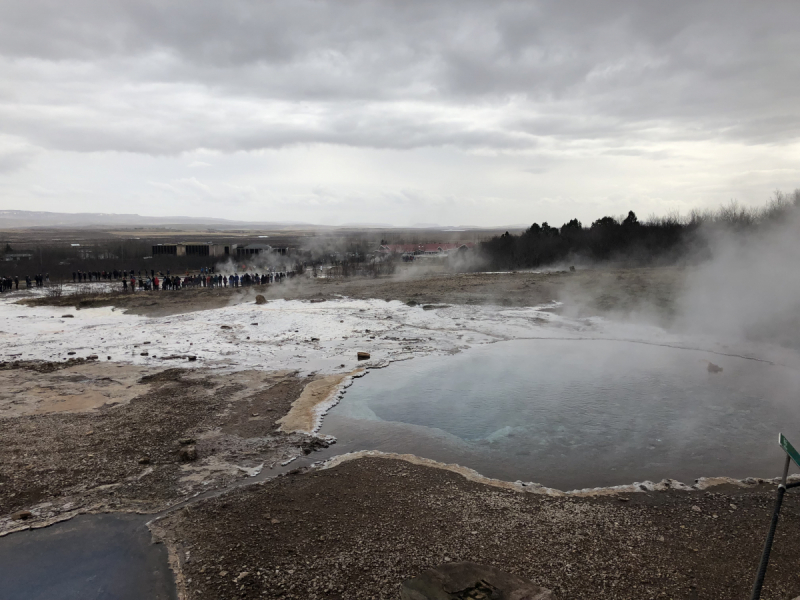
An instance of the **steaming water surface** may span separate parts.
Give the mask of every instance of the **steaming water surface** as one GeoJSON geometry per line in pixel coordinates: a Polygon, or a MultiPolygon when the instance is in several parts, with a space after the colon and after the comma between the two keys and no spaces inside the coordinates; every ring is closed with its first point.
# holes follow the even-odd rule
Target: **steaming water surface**
{"type": "Polygon", "coordinates": [[[779,430],[800,441],[800,412],[796,394],[800,387],[800,372],[790,368],[731,356],[638,343],[598,340],[523,340],[477,347],[455,355],[411,360],[373,372],[350,388],[341,403],[326,416],[321,432],[338,437],[337,452],[370,449],[416,454],[427,458],[469,466],[489,477],[536,482],[563,489],[613,485],[669,477],[690,483],[700,476],[777,477],[783,461],[776,440],[779,430]],[[708,361],[723,368],[723,372],[709,373],[708,361]]]}

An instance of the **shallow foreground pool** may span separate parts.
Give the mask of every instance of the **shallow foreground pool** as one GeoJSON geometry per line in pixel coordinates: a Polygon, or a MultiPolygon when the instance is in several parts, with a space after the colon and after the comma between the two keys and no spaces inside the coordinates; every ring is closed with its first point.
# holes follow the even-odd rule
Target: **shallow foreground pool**
{"type": "Polygon", "coordinates": [[[415,359],[372,372],[351,387],[340,404],[325,417],[321,432],[338,437],[336,452],[370,449],[407,453],[471,467],[485,475],[508,480],[531,481],[563,489],[613,485],[668,477],[688,482],[702,476],[771,477],[781,474],[782,456],[776,442],[779,430],[800,441],[800,373],[794,369],[749,359],[642,343],[600,340],[522,340],[481,346],[452,356],[415,359]]]}

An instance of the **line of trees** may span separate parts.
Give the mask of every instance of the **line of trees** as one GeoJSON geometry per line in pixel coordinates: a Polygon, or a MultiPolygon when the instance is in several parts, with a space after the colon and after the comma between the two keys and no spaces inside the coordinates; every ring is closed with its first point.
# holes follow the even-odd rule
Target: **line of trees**
{"type": "Polygon", "coordinates": [[[595,221],[588,227],[575,218],[559,227],[536,223],[519,235],[505,233],[481,244],[481,254],[491,268],[532,268],[560,262],[597,262],[614,261],[630,265],[671,264],[688,257],[703,258],[708,252],[708,233],[714,230],[744,231],[782,221],[792,212],[800,210],[800,188],[789,195],[777,191],[764,208],[746,208],[734,202],[715,211],[692,211],[686,218],[674,213],[663,217],[651,217],[642,223],[632,210],[624,217],[618,218],[607,216],[595,221]]]}

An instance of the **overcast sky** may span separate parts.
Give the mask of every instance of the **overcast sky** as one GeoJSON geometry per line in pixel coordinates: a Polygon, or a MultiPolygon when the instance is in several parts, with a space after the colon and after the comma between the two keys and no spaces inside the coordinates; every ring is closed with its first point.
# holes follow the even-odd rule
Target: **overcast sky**
{"type": "Polygon", "coordinates": [[[548,221],[557,225],[575,216],[586,222],[632,209],[641,216],[715,206],[735,198],[747,205],[762,205],[774,189],[800,188],[800,1],[697,1],[422,1],[70,0],[0,0],[0,208],[70,212],[101,212],[202,216],[333,224],[354,223],[499,225],[548,221]]]}

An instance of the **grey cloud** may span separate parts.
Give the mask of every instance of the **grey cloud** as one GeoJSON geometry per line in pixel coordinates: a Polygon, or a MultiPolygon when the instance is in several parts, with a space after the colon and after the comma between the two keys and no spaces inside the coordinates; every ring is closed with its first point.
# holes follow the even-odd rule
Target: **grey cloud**
{"type": "Polygon", "coordinates": [[[44,146],[81,151],[108,150],[169,154],[203,148],[230,151],[319,143],[385,148],[436,146],[514,151],[534,147],[541,136],[561,140],[631,140],[720,138],[750,143],[778,143],[796,140],[800,132],[800,39],[796,34],[800,9],[792,2],[688,1],[457,2],[255,0],[146,2],[127,0],[57,2],[53,0],[0,1],[0,127],[44,146]],[[258,104],[283,103],[282,114],[268,119],[259,114],[258,104]]]}
{"type": "Polygon", "coordinates": [[[37,152],[36,148],[21,144],[8,144],[4,146],[0,139],[0,175],[7,174],[20,170],[24,168],[35,159],[37,152]]]}

